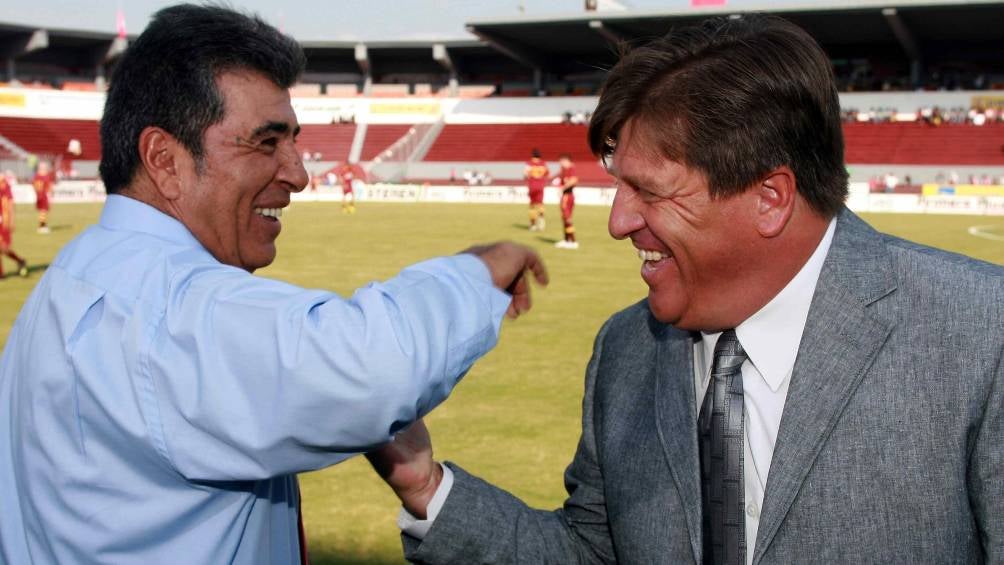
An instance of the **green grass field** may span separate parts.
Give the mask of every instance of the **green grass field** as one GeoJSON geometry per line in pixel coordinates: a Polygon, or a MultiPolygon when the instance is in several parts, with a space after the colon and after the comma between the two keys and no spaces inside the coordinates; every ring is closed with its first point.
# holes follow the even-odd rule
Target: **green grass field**
{"type": "MultiPolygon", "coordinates": [[[[561,232],[555,208],[548,209],[550,226],[545,234],[527,233],[525,207],[501,205],[360,204],[357,216],[341,216],[337,203],[294,204],[284,215],[277,262],[258,274],[312,287],[331,289],[345,295],[370,280],[388,278],[409,263],[434,255],[454,253],[475,242],[509,238],[538,247],[548,264],[553,284],[535,293],[535,309],[518,321],[506,321],[499,347],[476,365],[452,397],[427,419],[438,457],[449,459],[516,494],[533,506],[554,508],[563,500],[562,471],[572,456],[578,436],[583,373],[597,329],[610,314],[642,298],[646,292],[637,272],[640,265],[629,243],[613,241],[606,233],[606,208],[580,206],[575,213],[582,248],[573,252],[552,247],[561,232]]],[[[385,564],[402,562],[395,520],[399,505],[361,457],[341,465],[302,477],[305,518],[313,564],[385,564]]],[[[9,276],[14,264],[5,262],[8,276],[0,282],[0,342],[5,340],[19,308],[57,250],[83,228],[97,220],[100,205],[56,205],[51,216],[52,234],[45,236],[34,233],[34,209],[18,206],[14,249],[28,257],[33,267],[28,279],[9,276]]],[[[1004,218],[907,215],[872,215],[865,218],[881,230],[1004,265],[1004,241],[976,237],[966,232],[970,225],[986,226],[983,232],[1004,236],[1004,218]]]]}

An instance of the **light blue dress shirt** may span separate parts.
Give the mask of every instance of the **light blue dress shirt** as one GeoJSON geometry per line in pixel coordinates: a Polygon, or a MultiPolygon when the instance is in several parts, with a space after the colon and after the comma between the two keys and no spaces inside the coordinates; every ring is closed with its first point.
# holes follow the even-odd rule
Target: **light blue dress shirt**
{"type": "Polygon", "coordinates": [[[110,195],[98,225],[89,228],[62,250],[24,305],[5,346],[0,371],[0,563],[109,563],[152,564],[295,563],[299,561],[297,473],[322,468],[374,447],[442,402],[474,361],[493,347],[510,297],[494,288],[487,267],[471,254],[435,259],[412,266],[393,279],[358,290],[351,299],[258,277],[216,261],[178,221],[134,199],[110,195]]]}

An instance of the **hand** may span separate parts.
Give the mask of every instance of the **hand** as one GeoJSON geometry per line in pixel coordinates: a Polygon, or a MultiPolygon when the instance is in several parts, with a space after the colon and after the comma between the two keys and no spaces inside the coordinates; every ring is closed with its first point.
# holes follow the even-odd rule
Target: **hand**
{"type": "Polygon", "coordinates": [[[443,475],[442,467],[433,460],[431,439],[423,420],[418,420],[409,427],[396,435],[393,441],[367,454],[367,458],[380,477],[393,489],[407,511],[419,519],[425,519],[427,507],[439,486],[443,475]]]}
{"type": "Polygon", "coordinates": [[[513,298],[506,315],[512,318],[516,318],[531,308],[530,286],[525,273],[530,270],[538,283],[547,286],[549,279],[545,265],[537,253],[529,247],[511,242],[499,242],[494,244],[474,246],[462,252],[476,255],[486,264],[491,274],[495,286],[511,294],[513,298]]]}

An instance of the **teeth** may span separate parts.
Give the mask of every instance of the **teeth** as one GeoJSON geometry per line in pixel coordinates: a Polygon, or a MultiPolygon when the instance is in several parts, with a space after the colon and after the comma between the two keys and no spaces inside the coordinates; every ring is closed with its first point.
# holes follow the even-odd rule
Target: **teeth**
{"type": "Polygon", "coordinates": [[[644,261],[658,261],[668,257],[668,255],[665,255],[658,251],[648,250],[638,249],[638,257],[644,261]]]}
{"type": "Polygon", "coordinates": [[[264,216],[268,217],[279,218],[282,216],[282,208],[255,208],[254,213],[264,216]]]}

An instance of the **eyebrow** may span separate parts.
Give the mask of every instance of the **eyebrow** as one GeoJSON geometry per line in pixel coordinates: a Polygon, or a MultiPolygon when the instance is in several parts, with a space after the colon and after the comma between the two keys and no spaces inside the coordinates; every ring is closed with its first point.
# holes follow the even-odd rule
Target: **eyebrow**
{"type": "Polygon", "coordinates": [[[642,176],[638,177],[630,175],[618,175],[614,173],[614,177],[627,183],[627,184],[636,188],[641,188],[646,189],[655,184],[652,179],[642,176]]]}
{"type": "MultiPolygon", "coordinates": [[[[250,139],[257,139],[271,133],[283,134],[290,131],[290,125],[285,122],[268,121],[255,129],[251,134],[250,139]]],[[[298,124],[292,131],[294,137],[300,133],[301,129],[298,124]]]]}

